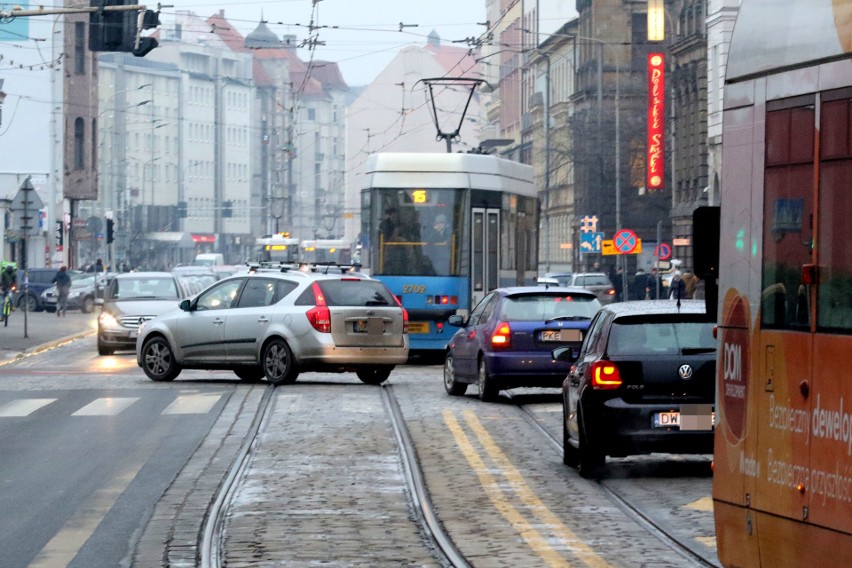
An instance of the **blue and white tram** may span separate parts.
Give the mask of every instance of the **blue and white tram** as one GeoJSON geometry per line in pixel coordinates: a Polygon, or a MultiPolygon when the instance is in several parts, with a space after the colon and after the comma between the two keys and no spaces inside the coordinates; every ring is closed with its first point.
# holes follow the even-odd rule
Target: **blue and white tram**
{"type": "Polygon", "coordinates": [[[539,206],[530,166],[488,155],[422,153],[377,153],[368,158],[361,192],[362,240],[368,249],[361,258],[372,275],[385,283],[401,300],[409,315],[410,346],[413,351],[444,350],[452,334],[443,324],[453,314],[467,315],[472,307],[491,290],[500,286],[534,284],[536,280],[538,251],[537,233],[539,206]]]}

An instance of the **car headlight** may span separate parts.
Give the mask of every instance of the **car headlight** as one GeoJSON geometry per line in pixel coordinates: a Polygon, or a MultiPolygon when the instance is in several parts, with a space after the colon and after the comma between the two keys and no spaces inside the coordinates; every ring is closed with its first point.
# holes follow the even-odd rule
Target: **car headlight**
{"type": "Polygon", "coordinates": [[[121,327],[118,321],[111,313],[102,312],[99,317],[99,322],[102,327],[121,327]]]}

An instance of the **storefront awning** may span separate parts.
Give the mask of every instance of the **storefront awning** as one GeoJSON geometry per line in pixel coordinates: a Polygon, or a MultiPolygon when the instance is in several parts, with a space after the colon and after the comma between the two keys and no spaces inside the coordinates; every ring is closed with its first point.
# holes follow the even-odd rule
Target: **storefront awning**
{"type": "Polygon", "coordinates": [[[194,243],[191,234],[186,232],[152,232],[145,235],[146,240],[152,241],[182,248],[194,248],[194,243]]]}

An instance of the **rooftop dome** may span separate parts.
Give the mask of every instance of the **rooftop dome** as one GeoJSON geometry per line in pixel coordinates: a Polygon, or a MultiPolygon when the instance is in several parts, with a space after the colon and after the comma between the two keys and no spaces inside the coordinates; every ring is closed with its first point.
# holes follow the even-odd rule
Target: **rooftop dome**
{"type": "Polygon", "coordinates": [[[261,20],[255,30],[248,34],[245,39],[245,47],[253,49],[270,48],[281,48],[281,41],[275,33],[268,28],[265,21],[261,20]]]}

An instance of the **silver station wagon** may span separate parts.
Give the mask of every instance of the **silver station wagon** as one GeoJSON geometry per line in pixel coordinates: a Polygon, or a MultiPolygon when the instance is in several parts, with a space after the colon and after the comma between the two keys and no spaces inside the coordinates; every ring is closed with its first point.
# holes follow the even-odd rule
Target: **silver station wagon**
{"type": "Polygon", "coordinates": [[[264,378],[276,385],[293,383],[303,371],[355,372],[363,383],[379,384],[388,378],[394,366],[407,362],[409,347],[407,312],[383,284],[362,274],[347,271],[346,267],[301,267],[283,266],[279,268],[251,267],[248,272],[221,280],[195,297],[181,302],[179,310],[160,316],[143,325],[136,343],[137,361],[149,378],[156,381],[171,381],[184,369],[229,369],[244,381],[259,381],[264,378]]]}

